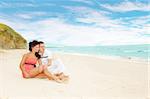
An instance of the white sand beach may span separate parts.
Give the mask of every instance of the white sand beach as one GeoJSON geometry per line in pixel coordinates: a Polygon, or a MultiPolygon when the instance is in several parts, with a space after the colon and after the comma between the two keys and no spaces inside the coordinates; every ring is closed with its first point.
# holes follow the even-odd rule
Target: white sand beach
{"type": "Polygon", "coordinates": [[[69,83],[65,84],[57,83],[53,81],[49,81],[48,79],[26,79],[22,78],[21,72],[19,68],[19,63],[23,54],[27,51],[25,50],[1,50],[0,53],[0,99],[147,99],[148,97],[148,63],[139,62],[125,61],[121,59],[105,59],[97,57],[91,56],[78,55],[64,54],[58,54],[58,55],[63,61],[66,67],[70,74],[70,79],[69,83]]]}

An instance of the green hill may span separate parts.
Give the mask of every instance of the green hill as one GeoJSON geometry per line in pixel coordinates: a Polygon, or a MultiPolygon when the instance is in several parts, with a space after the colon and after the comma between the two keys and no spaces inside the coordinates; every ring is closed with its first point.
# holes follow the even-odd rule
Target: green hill
{"type": "Polygon", "coordinates": [[[21,35],[8,26],[4,24],[0,23],[0,48],[5,49],[15,49],[26,48],[27,42],[21,35]]]}

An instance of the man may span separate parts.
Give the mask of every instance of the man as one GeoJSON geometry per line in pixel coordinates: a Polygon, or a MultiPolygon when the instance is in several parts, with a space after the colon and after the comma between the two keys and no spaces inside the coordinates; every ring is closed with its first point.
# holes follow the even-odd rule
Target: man
{"type": "Polygon", "coordinates": [[[39,40],[40,47],[40,51],[39,52],[41,56],[41,61],[43,65],[47,65],[48,71],[52,74],[60,78],[60,80],[68,80],[69,76],[68,77],[68,73],[66,73],[65,67],[61,60],[57,58],[58,59],[54,59],[53,56],[52,52],[49,51],[45,49],[45,45],[44,42],[40,41],[39,40]]]}

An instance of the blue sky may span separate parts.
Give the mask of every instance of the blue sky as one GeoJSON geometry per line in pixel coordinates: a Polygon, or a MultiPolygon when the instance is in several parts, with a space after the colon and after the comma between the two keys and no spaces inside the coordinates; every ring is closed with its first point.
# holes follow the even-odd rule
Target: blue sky
{"type": "Polygon", "coordinates": [[[150,19],[149,10],[150,8],[148,0],[41,0],[0,0],[0,22],[9,25],[22,35],[29,41],[36,39],[45,41],[47,44],[70,45],[76,46],[81,45],[85,46],[87,45],[91,46],[92,45],[114,45],[119,44],[117,45],[128,44],[142,44],[149,43],[147,39],[150,39],[150,29],[148,28],[150,25],[150,19]]]}

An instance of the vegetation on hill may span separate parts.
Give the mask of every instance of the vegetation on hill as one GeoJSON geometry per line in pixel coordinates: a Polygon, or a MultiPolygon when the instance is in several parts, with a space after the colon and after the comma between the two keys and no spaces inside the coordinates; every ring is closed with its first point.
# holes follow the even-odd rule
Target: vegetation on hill
{"type": "Polygon", "coordinates": [[[0,48],[5,49],[15,49],[26,48],[27,42],[21,35],[14,30],[8,26],[4,24],[0,23],[0,48]]]}

